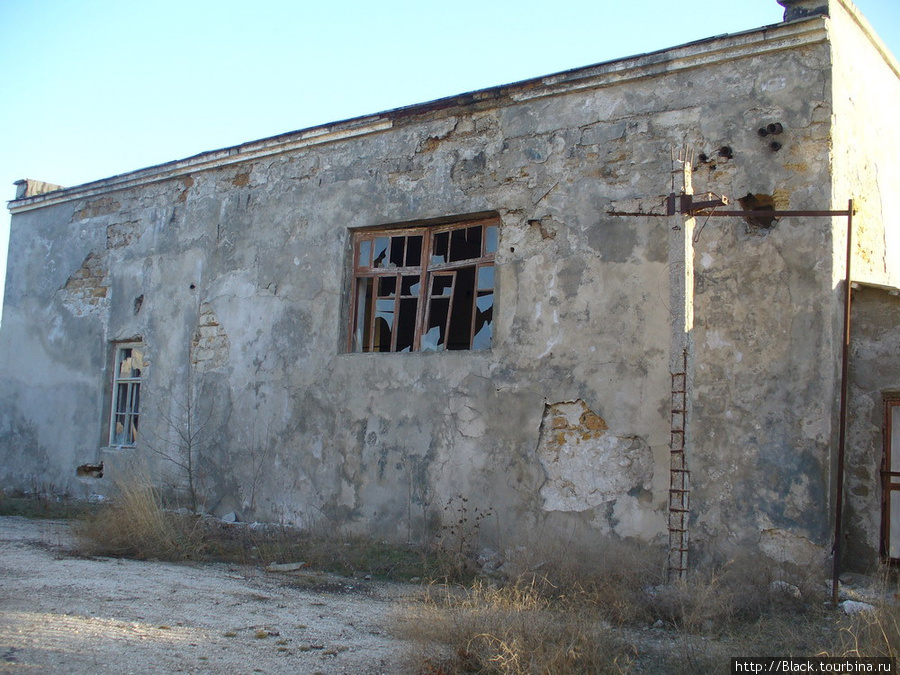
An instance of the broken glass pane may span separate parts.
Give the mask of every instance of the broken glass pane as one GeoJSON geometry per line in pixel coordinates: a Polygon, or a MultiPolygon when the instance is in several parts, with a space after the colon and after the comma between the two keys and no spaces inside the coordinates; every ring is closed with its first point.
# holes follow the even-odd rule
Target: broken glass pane
{"type": "Polygon", "coordinates": [[[424,351],[436,351],[444,349],[446,327],[449,308],[449,298],[444,297],[440,297],[431,300],[427,330],[423,335],[421,349],[424,351]]]}
{"type": "Polygon", "coordinates": [[[399,313],[397,323],[397,338],[396,351],[401,352],[407,352],[411,351],[414,341],[418,300],[415,298],[405,298],[400,300],[399,313]]]}
{"type": "Polygon", "coordinates": [[[120,378],[131,378],[132,360],[132,350],[129,348],[123,348],[118,351],[119,362],[119,366],[118,370],[120,378]]]}
{"type": "Polygon", "coordinates": [[[492,322],[493,304],[494,298],[493,293],[486,293],[480,292],[476,300],[475,325],[475,333],[473,340],[472,349],[477,350],[489,349],[491,344],[492,332],[492,322]]]}
{"type": "Polygon", "coordinates": [[[493,303],[493,293],[483,294],[479,292],[479,296],[476,301],[476,305],[479,312],[484,313],[488,312],[492,309],[493,303]]]}
{"type": "Polygon", "coordinates": [[[390,267],[401,267],[404,265],[405,249],[406,237],[402,236],[395,236],[391,238],[390,255],[390,267]]]}
{"type": "Polygon", "coordinates": [[[140,378],[142,370],[143,364],[143,356],[142,352],[136,349],[132,349],[132,371],[131,378],[140,378]]]}
{"type": "Polygon", "coordinates": [[[432,246],[431,263],[434,264],[441,264],[447,262],[450,234],[449,232],[442,232],[435,235],[432,246]]]}
{"type": "Polygon", "coordinates": [[[370,266],[371,260],[371,248],[372,242],[369,240],[364,240],[359,243],[358,249],[357,266],[367,267],[370,266]]]}
{"type": "Polygon", "coordinates": [[[492,334],[492,323],[489,321],[483,323],[481,327],[475,335],[473,339],[472,350],[485,350],[490,349],[492,334]]]}
{"type": "Polygon", "coordinates": [[[484,290],[493,290],[494,286],[494,267],[491,265],[480,267],[478,271],[478,279],[477,290],[481,291],[484,290]]]}
{"type": "Polygon", "coordinates": [[[454,277],[453,275],[444,274],[442,275],[434,275],[432,283],[432,287],[431,296],[451,296],[454,277]]]}
{"type": "Polygon", "coordinates": [[[496,225],[492,225],[485,228],[485,254],[495,253],[498,249],[498,239],[499,229],[496,225]]]}
{"type": "Polygon", "coordinates": [[[376,312],[374,324],[374,340],[373,347],[374,351],[385,352],[391,351],[392,346],[391,344],[392,340],[394,316],[394,300],[376,300],[376,312]]]}
{"type": "Polygon", "coordinates": [[[423,237],[420,235],[416,236],[412,236],[407,238],[406,266],[419,266],[421,263],[421,256],[423,237]]]}
{"type": "Polygon", "coordinates": [[[388,237],[379,237],[374,240],[374,252],[373,267],[379,268],[386,267],[387,252],[390,240],[388,237]]]}
{"type": "Polygon", "coordinates": [[[389,330],[393,327],[394,311],[394,299],[376,299],[376,311],[375,315],[377,319],[383,319],[386,323],[389,330]]]}
{"type": "Polygon", "coordinates": [[[370,324],[369,318],[371,313],[371,296],[373,283],[373,279],[369,278],[359,278],[357,288],[357,310],[355,320],[355,326],[353,338],[353,350],[358,352],[361,351],[368,351],[370,338],[369,330],[370,324]]]}
{"type": "Polygon", "coordinates": [[[479,227],[462,228],[452,231],[451,235],[450,254],[450,262],[456,262],[481,257],[481,233],[482,229],[479,227]]]}
{"type": "Polygon", "coordinates": [[[465,350],[471,347],[471,336],[474,290],[476,271],[475,265],[458,269],[452,294],[453,299],[450,319],[446,341],[446,348],[452,350],[465,350]]]}
{"type": "Polygon", "coordinates": [[[420,276],[417,275],[413,276],[406,276],[402,277],[401,296],[418,296],[420,292],[421,286],[420,284],[421,280],[420,276]]]}
{"type": "Polygon", "coordinates": [[[378,281],[378,297],[394,297],[396,290],[396,277],[392,276],[388,277],[380,277],[378,281]]]}

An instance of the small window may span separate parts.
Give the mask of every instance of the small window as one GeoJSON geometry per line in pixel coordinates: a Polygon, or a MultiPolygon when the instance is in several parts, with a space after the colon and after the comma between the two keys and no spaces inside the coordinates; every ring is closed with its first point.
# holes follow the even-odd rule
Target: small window
{"type": "Polygon", "coordinates": [[[350,352],[397,352],[490,349],[493,331],[494,261],[498,245],[498,223],[495,219],[438,226],[358,232],[354,234],[353,247],[354,271],[350,339],[350,352]]]}
{"type": "Polygon", "coordinates": [[[115,359],[115,366],[112,385],[112,402],[110,420],[109,445],[117,447],[134,447],[138,436],[140,405],[140,390],[144,359],[142,344],[123,344],[116,346],[115,359]]]}

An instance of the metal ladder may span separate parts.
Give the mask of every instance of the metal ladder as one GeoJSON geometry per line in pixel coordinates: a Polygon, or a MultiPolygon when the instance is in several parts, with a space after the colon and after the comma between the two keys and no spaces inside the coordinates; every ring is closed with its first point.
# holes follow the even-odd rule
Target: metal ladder
{"type": "Polygon", "coordinates": [[[671,373],[671,385],[672,405],[670,421],[670,464],[669,517],[668,521],[669,539],[667,572],[669,581],[685,580],[688,567],[688,553],[689,543],[688,522],[690,506],[690,474],[687,468],[685,449],[685,432],[687,408],[687,349],[683,356],[683,372],[671,373]]]}

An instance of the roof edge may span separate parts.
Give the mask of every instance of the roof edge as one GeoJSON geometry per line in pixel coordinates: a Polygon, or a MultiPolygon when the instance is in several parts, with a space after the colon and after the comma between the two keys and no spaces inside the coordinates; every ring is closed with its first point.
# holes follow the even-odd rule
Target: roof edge
{"type": "Polygon", "coordinates": [[[108,193],[287,152],[301,148],[324,144],[385,131],[410,119],[440,112],[451,114],[453,110],[497,107],[587,89],[601,88],[640,79],[827,41],[828,37],[822,17],[813,17],[794,21],[775,24],[737,33],[716,36],[644,54],[622,58],[507,84],[402,107],[378,113],[285,133],[148,167],[79,185],[8,201],[9,211],[14,214],[69,201],[108,193]]]}

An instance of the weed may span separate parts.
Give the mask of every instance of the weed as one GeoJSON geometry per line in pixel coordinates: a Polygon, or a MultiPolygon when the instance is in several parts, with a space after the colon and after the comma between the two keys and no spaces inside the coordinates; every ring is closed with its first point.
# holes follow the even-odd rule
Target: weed
{"type": "Polygon", "coordinates": [[[163,510],[159,492],[144,482],[134,481],[117,485],[116,499],[88,518],[77,523],[73,530],[81,543],[82,550],[87,554],[106,555],[144,559],[179,560],[201,558],[203,542],[199,534],[197,518],[163,510]]]}
{"type": "Polygon", "coordinates": [[[461,495],[450,498],[443,509],[441,530],[433,545],[433,555],[442,568],[440,576],[449,581],[465,581],[473,579],[477,571],[474,561],[479,541],[482,523],[493,515],[492,509],[482,510],[476,506],[470,508],[468,498],[461,495]]]}

